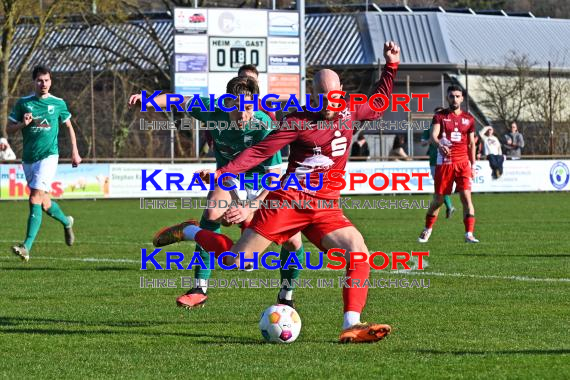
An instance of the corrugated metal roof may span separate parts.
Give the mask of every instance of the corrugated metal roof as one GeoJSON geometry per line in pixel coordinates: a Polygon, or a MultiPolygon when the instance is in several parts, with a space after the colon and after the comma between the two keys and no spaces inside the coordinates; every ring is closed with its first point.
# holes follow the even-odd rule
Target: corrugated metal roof
{"type": "MultiPolygon", "coordinates": [[[[375,65],[382,56],[382,46],[385,40],[396,40],[402,48],[402,64],[427,65],[463,66],[465,58],[469,61],[471,67],[487,68],[504,66],[506,58],[514,52],[529,57],[529,61],[535,63],[537,68],[546,68],[550,59],[553,63],[553,67],[570,71],[570,20],[520,17],[504,17],[481,15],[434,12],[424,12],[384,13],[369,12],[360,14],[365,18],[359,29],[358,45],[372,53],[363,55],[361,60],[349,64],[375,65]]],[[[327,35],[337,36],[336,30],[330,20],[340,19],[338,15],[307,15],[307,38],[319,29],[319,41],[336,41],[327,35]]],[[[324,51],[323,47],[316,51],[311,51],[315,45],[307,45],[308,56],[307,65],[338,65],[338,60],[331,51],[324,51]]],[[[338,41],[342,47],[334,50],[344,58],[345,41],[338,41]]]]}
{"type": "Polygon", "coordinates": [[[359,28],[357,20],[358,15],[350,14],[330,14],[328,15],[312,15],[306,17],[306,60],[309,65],[359,65],[365,63],[365,50],[362,32],[359,28]]]}
{"type": "MultiPolygon", "coordinates": [[[[342,66],[375,65],[382,56],[382,46],[385,40],[396,40],[402,48],[402,64],[425,65],[462,66],[466,58],[472,67],[488,67],[503,66],[506,57],[514,52],[528,56],[530,61],[537,63],[536,67],[546,67],[550,58],[554,68],[570,70],[570,20],[491,16],[434,12],[420,12],[388,13],[367,12],[358,14],[306,14],[306,61],[308,66],[342,66]]],[[[80,71],[88,69],[92,61],[95,70],[110,68],[122,70],[133,69],[147,70],[156,69],[168,70],[173,52],[173,26],[170,19],[152,19],[147,22],[135,21],[108,26],[97,25],[89,27],[79,23],[62,24],[55,30],[50,31],[32,58],[32,62],[44,61],[58,72],[80,71]]],[[[33,25],[19,25],[16,31],[10,63],[10,67],[18,67],[37,30],[33,25]]]]}
{"type": "Polygon", "coordinates": [[[417,13],[377,14],[369,12],[366,16],[370,37],[373,42],[375,55],[373,64],[378,58],[383,56],[383,42],[390,40],[397,41],[401,47],[401,62],[404,64],[419,64],[426,63],[435,64],[449,63],[449,59],[445,43],[436,13],[417,13]]]}
{"type": "MultiPolygon", "coordinates": [[[[173,28],[171,20],[150,20],[149,22],[137,21],[109,26],[97,25],[91,27],[77,23],[64,24],[49,32],[35,52],[32,57],[31,62],[44,62],[56,72],[68,72],[88,70],[92,61],[94,70],[101,70],[105,68],[112,68],[116,70],[139,69],[146,70],[159,68],[168,69],[173,49],[173,28]]],[[[20,64],[29,45],[38,29],[32,25],[18,26],[15,36],[10,63],[11,67],[15,67],[20,64]]]]}
{"type": "Polygon", "coordinates": [[[554,66],[559,67],[570,68],[570,20],[517,17],[500,17],[481,15],[476,16],[457,14],[437,14],[440,21],[448,31],[446,37],[449,41],[452,62],[460,64],[466,59],[473,64],[484,67],[503,66],[507,57],[514,52],[528,57],[530,62],[536,62],[536,66],[544,68],[548,67],[548,60],[552,61],[554,66]]]}

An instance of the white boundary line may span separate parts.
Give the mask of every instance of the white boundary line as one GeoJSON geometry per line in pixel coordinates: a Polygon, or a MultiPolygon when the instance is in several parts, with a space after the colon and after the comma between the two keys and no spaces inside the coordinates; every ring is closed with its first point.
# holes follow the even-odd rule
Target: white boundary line
{"type": "MultiPolygon", "coordinates": [[[[523,276],[518,276],[514,275],[510,276],[488,275],[483,275],[459,273],[429,272],[420,271],[416,270],[417,266],[417,262],[410,270],[401,270],[386,272],[386,275],[395,274],[404,274],[416,276],[419,275],[445,277],[466,278],[488,280],[507,280],[523,282],[566,282],[570,283],[570,278],[539,278],[523,276]]],[[[39,256],[37,257],[33,257],[32,260],[42,260],[65,261],[113,263],[140,264],[140,260],[136,260],[119,258],[116,259],[112,258],[64,258],[44,256],[39,256]]],[[[0,261],[13,261],[18,262],[18,259],[14,256],[0,256],[0,261]]],[[[372,273],[384,273],[378,271],[372,270],[372,273]]],[[[427,263],[424,258],[424,267],[427,267],[427,263]]],[[[333,271],[324,267],[323,270],[333,271]]]]}

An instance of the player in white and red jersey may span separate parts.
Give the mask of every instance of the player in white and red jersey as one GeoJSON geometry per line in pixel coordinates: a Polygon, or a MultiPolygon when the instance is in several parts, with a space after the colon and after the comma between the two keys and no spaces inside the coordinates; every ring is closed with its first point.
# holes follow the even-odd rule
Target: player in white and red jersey
{"type": "Polygon", "coordinates": [[[461,104],[464,98],[462,89],[458,86],[452,84],[447,91],[448,108],[435,114],[433,118],[431,139],[438,147],[438,154],[434,181],[435,185],[435,192],[434,199],[427,212],[426,217],[425,227],[417,240],[421,243],[426,243],[429,239],[434,224],[438,216],[439,210],[444,201],[444,196],[452,193],[454,181],[463,205],[465,232],[465,241],[469,243],[476,243],[480,242],[473,235],[475,222],[474,209],[471,196],[472,180],[474,176],[474,169],[476,153],[475,134],[475,125],[474,118],[468,113],[462,111],[461,104]]]}
{"type": "MultiPolygon", "coordinates": [[[[235,245],[227,236],[200,229],[193,220],[162,230],[154,238],[155,245],[161,246],[184,240],[195,240],[207,250],[218,254],[225,251],[244,252],[244,258],[253,258],[253,252],[263,252],[272,242],[279,243],[300,231],[313,243],[322,250],[337,248],[352,252],[369,252],[361,234],[345,216],[338,206],[340,191],[327,189],[326,172],[332,169],[344,170],[347,162],[353,131],[347,128],[353,120],[374,120],[382,117],[382,112],[375,112],[368,104],[356,105],[354,113],[350,111],[348,103],[345,109],[339,112],[327,110],[326,100],[328,92],[342,90],[338,75],[330,70],[321,70],[315,76],[313,83],[313,99],[317,99],[317,94],[323,94],[324,105],[320,112],[310,112],[305,109],[288,116],[283,120],[291,125],[293,120],[306,125],[290,129],[282,127],[257,144],[247,149],[227,165],[216,171],[216,178],[223,173],[242,173],[271,156],[289,143],[291,150],[287,172],[282,181],[286,182],[289,176],[303,174],[298,178],[305,178],[305,173],[311,172],[311,182],[316,181],[318,173],[323,173],[323,189],[315,192],[298,191],[295,187],[271,192],[265,200],[290,201],[311,201],[312,209],[274,209],[262,208],[257,211],[249,227],[235,245]],[[336,207],[330,209],[318,209],[317,199],[332,199],[336,207]],[[316,121],[332,121],[334,126],[329,129],[317,130],[316,121]],[[308,129],[306,123],[310,123],[313,129],[308,129]]],[[[340,342],[371,342],[380,340],[391,332],[390,325],[361,323],[360,316],[367,299],[368,287],[352,287],[352,281],[357,280],[361,285],[369,276],[370,268],[368,263],[356,263],[354,269],[346,269],[350,287],[343,288],[344,314],[343,330],[340,336],[340,342]]],[[[388,42],[383,46],[386,63],[375,92],[391,97],[393,84],[400,58],[400,48],[395,42],[388,42]]],[[[380,108],[385,104],[381,98],[376,98],[374,106],[380,108]]],[[[340,94],[330,94],[334,99],[338,99],[340,94]]],[[[330,103],[335,108],[342,103],[330,103]]],[[[228,211],[228,218],[232,218],[232,211],[228,211]]]]}

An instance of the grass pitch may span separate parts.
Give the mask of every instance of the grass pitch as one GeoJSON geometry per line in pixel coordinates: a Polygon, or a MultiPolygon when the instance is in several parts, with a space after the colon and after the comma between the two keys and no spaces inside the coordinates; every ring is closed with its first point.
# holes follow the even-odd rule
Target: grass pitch
{"type": "MultiPolygon", "coordinates": [[[[463,243],[463,225],[459,211],[451,220],[439,219],[428,245],[415,243],[423,224],[425,210],[344,210],[362,232],[371,251],[405,251],[430,249],[427,269],[410,273],[372,272],[372,278],[430,280],[430,289],[371,289],[363,320],[392,324],[394,331],[388,339],[372,345],[337,345],[342,319],[341,289],[298,289],[295,294],[303,324],[300,338],[291,345],[264,344],[256,324],[261,311],[275,301],[276,289],[210,289],[207,307],[189,312],[176,308],[175,299],[184,289],[140,289],[139,278],[175,278],[192,275],[186,271],[140,271],[140,248],[149,248],[152,235],[161,226],[199,215],[198,210],[139,210],[139,200],[60,201],[63,210],[75,217],[76,244],[72,249],[64,245],[62,226],[44,214],[43,224],[28,264],[23,264],[9,252],[10,245],[23,239],[28,207],[26,202],[0,202],[2,221],[0,250],[0,378],[100,378],[113,377],[136,378],[175,377],[184,378],[521,378],[570,379],[570,195],[561,193],[538,194],[475,194],[478,246],[463,243]]],[[[253,273],[217,271],[213,278],[278,278],[278,272],[264,270],[253,273]]],[[[330,271],[305,271],[303,278],[336,278],[341,274],[330,271]]],[[[173,247],[189,254],[193,249],[193,243],[173,247]]],[[[235,239],[239,229],[225,229],[235,239]]],[[[306,250],[317,250],[306,242],[306,250]]],[[[457,208],[460,199],[453,197],[457,208]]]]}

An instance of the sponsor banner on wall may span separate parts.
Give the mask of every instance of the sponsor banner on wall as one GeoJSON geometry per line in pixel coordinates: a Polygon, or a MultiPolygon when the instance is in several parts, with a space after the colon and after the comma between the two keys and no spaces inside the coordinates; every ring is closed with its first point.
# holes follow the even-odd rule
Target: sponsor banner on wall
{"type": "MultiPolygon", "coordinates": [[[[186,191],[195,171],[202,169],[216,170],[214,163],[186,164],[83,164],[73,169],[70,164],[61,164],[51,185],[51,195],[55,198],[131,198],[206,197],[209,190],[202,190],[195,186],[192,190],[186,191]],[[166,190],[166,173],[181,173],[185,179],[180,183],[184,191],[178,191],[175,184],[171,184],[171,190],[166,190]],[[151,182],[147,182],[147,190],[142,190],[143,169],[149,177],[157,170],[162,170],[152,178],[164,189],[158,191],[151,182]]],[[[570,160],[510,160],[505,163],[503,176],[496,180],[492,179],[488,161],[478,161],[476,165],[476,173],[473,185],[473,192],[525,192],[548,191],[570,191],[570,160]]],[[[433,193],[433,180],[430,175],[423,180],[423,189],[419,191],[419,180],[413,177],[407,184],[410,190],[405,192],[402,185],[398,185],[396,190],[392,189],[392,173],[405,173],[411,176],[414,173],[429,173],[428,161],[399,161],[397,162],[347,162],[346,173],[347,188],[340,194],[388,194],[433,193]],[[389,179],[389,185],[382,191],[374,190],[369,183],[355,184],[352,191],[349,187],[349,173],[359,173],[366,174],[368,179],[376,173],[382,173],[389,179]]],[[[29,193],[21,164],[2,164],[0,168],[0,199],[28,199],[29,193]]],[[[383,175],[374,179],[374,185],[380,187],[384,185],[383,175]]],[[[284,163],[283,170],[287,167],[284,163]]]]}
{"type": "MultiPolygon", "coordinates": [[[[109,164],[84,164],[80,165],[76,168],[72,168],[71,164],[59,164],[55,177],[50,185],[50,193],[53,198],[96,198],[109,197],[109,164]]],[[[9,199],[27,199],[30,193],[25,176],[23,168],[21,164],[2,164],[0,167],[0,199],[4,200],[9,199]]]]}
{"type": "Polygon", "coordinates": [[[208,54],[208,37],[205,35],[180,35],[178,34],[174,36],[175,51],[173,52],[178,53],[187,53],[208,54]]]}
{"type": "Polygon", "coordinates": [[[268,30],[268,22],[267,11],[251,10],[221,9],[208,9],[208,34],[212,36],[239,36],[262,37],[267,36],[268,30]]]}
{"type": "Polygon", "coordinates": [[[199,54],[190,53],[186,54],[175,54],[175,72],[207,72],[208,68],[208,58],[206,54],[199,54]]]}
{"type": "Polygon", "coordinates": [[[208,28],[208,9],[190,8],[174,8],[174,25],[175,29],[185,33],[206,33],[208,28]]]}
{"type": "Polygon", "coordinates": [[[270,36],[299,36],[299,12],[269,12],[269,23],[268,27],[270,36]]]}
{"type": "MultiPolygon", "coordinates": [[[[487,161],[477,161],[475,171],[475,177],[473,181],[473,192],[523,192],[546,191],[570,191],[570,160],[509,160],[504,163],[504,174],[498,179],[492,179],[491,170],[487,161]]],[[[379,172],[383,173],[391,180],[392,173],[429,173],[429,167],[426,161],[398,161],[396,162],[348,162],[345,171],[349,173],[362,173],[367,174],[368,178],[375,173],[379,172]]],[[[428,179],[423,181],[423,190],[418,189],[418,179],[412,179],[408,185],[412,191],[404,191],[399,184],[397,190],[392,190],[392,183],[381,193],[434,193],[433,180],[430,174],[428,179]]],[[[356,184],[354,190],[346,190],[340,192],[343,194],[375,194],[379,192],[371,188],[369,184],[356,184]]],[[[384,183],[382,178],[375,178],[374,185],[381,187],[384,183]]],[[[348,174],[344,177],[348,180],[348,174]]]]}
{"type": "Polygon", "coordinates": [[[215,164],[211,163],[204,163],[200,164],[112,164],[110,170],[110,190],[113,198],[136,198],[189,197],[206,197],[208,192],[200,190],[198,186],[193,187],[192,191],[178,191],[176,185],[172,185],[170,190],[156,190],[156,187],[151,182],[147,182],[146,190],[142,190],[142,182],[143,174],[148,178],[152,178],[161,188],[165,189],[166,181],[166,173],[180,173],[184,176],[184,180],[180,183],[183,189],[188,189],[194,173],[198,170],[205,169],[215,170],[215,164]],[[160,170],[160,172],[153,176],[156,170],[160,170]]]}

